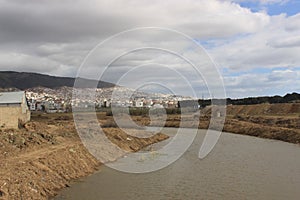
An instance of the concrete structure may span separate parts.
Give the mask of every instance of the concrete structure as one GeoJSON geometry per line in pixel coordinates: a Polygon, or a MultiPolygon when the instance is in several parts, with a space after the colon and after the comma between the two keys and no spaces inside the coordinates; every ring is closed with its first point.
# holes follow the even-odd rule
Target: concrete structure
{"type": "Polygon", "coordinates": [[[18,128],[23,124],[29,121],[30,119],[30,112],[27,103],[25,95],[25,92],[7,92],[3,93],[0,93],[0,127],[5,128],[18,128]]]}
{"type": "Polygon", "coordinates": [[[144,105],[143,101],[141,100],[136,100],[134,104],[135,107],[143,107],[144,105]]]}

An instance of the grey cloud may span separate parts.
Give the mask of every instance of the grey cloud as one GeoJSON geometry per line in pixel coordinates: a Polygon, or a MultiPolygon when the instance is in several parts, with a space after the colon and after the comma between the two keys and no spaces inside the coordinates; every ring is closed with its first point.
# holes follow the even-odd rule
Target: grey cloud
{"type": "Polygon", "coordinates": [[[298,36],[294,37],[284,38],[281,40],[274,41],[269,43],[270,46],[277,48],[283,48],[296,47],[300,47],[300,36],[298,36]]]}
{"type": "MultiPolygon", "coordinates": [[[[94,46],[108,37],[119,32],[136,27],[147,26],[165,27],[177,30],[189,35],[194,39],[206,40],[207,39],[222,40],[210,51],[212,56],[221,66],[234,68],[242,70],[260,66],[269,67],[299,65],[300,61],[296,51],[295,41],[277,40],[281,38],[289,38],[296,37],[299,29],[299,15],[289,18],[282,16],[275,18],[269,16],[265,13],[255,13],[231,1],[205,0],[189,0],[185,1],[177,0],[160,1],[136,0],[123,1],[115,0],[104,0],[100,1],[92,0],[26,0],[26,4],[23,0],[0,0],[0,70],[7,70],[28,71],[67,76],[75,76],[80,65],[87,54],[94,46]]],[[[115,80],[130,67],[149,62],[168,64],[190,79],[193,84],[200,90],[204,88],[203,82],[195,80],[200,78],[181,60],[169,55],[140,52],[135,53],[123,58],[117,62],[113,63],[111,70],[105,78],[109,80],[115,80]]],[[[169,48],[175,49],[183,54],[192,50],[187,46],[182,45],[187,41],[172,40],[172,35],[150,35],[146,41],[140,41],[144,34],[129,38],[123,38],[123,41],[117,41],[105,49],[91,65],[91,70],[103,67],[98,65],[103,59],[110,58],[129,46],[150,45],[156,44],[163,46],[165,42],[169,48]]],[[[253,85],[239,79],[232,81],[237,84],[229,88],[238,92],[240,84],[250,90],[253,85]]],[[[209,69],[202,66],[207,75],[211,75],[209,69]]],[[[278,0],[270,0],[269,4],[278,0]]],[[[263,84],[263,80],[258,83],[263,84]]]]}
{"type": "Polygon", "coordinates": [[[219,64],[220,63],[223,67],[226,67],[238,70],[247,70],[259,67],[271,68],[278,67],[285,67],[300,66],[300,58],[298,54],[299,50],[299,31],[286,31],[285,26],[295,20],[291,17],[288,17],[284,15],[279,16],[275,16],[271,18],[271,23],[264,29],[254,34],[243,36],[231,42],[222,44],[211,49],[210,52],[219,64]]]}
{"type": "Polygon", "coordinates": [[[262,95],[284,95],[288,92],[292,92],[299,91],[298,85],[300,84],[300,72],[296,70],[274,70],[270,73],[254,74],[246,74],[238,76],[233,77],[233,76],[228,75],[224,77],[225,85],[227,92],[228,96],[235,97],[244,97],[262,95]]]}
{"type": "Polygon", "coordinates": [[[33,42],[72,42],[78,39],[98,36],[101,37],[108,37],[111,33],[119,31],[126,27],[130,22],[128,18],[126,21],[126,16],[115,16],[107,12],[104,14],[99,14],[96,10],[86,7],[84,2],[74,3],[70,1],[66,3],[65,2],[49,1],[43,3],[38,1],[31,1],[35,3],[26,4],[22,3],[17,4],[15,1],[5,1],[0,8],[0,25],[1,29],[0,34],[0,41],[3,43],[12,41],[16,42],[17,41],[24,43],[33,42]]]}
{"type": "Polygon", "coordinates": [[[218,2],[214,0],[207,7],[205,4],[190,0],[185,3],[178,1],[167,1],[164,3],[157,1],[152,2],[150,7],[149,1],[131,1],[127,3],[120,1],[56,1],[41,1],[37,0],[24,3],[18,0],[2,1],[2,5],[0,8],[0,25],[1,29],[0,36],[1,43],[12,41],[31,42],[71,42],[82,38],[93,37],[104,38],[120,31],[139,26],[166,26],[171,28],[180,29],[185,32],[194,34],[196,36],[219,36],[223,37],[222,31],[230,30],[228,34],[232,35],[246,31],[253,31],[260,27],[268,18],[262,14],[253,14],[244,9],[232,6],[233,5],[218,2]],[[223,16],[219,14],[222,8],[230,11],[234,9],[238,10],[237,14],[227,13],[223,16]],[[215,10],[210,16],[204,13],[210,13],[205,8],[211,9],[209,6],[214,6],[220,10],[215,10]],[[231,23],[237,16],[240,16],[241,22],[231,23]],[[186,8],[187,10],[180,9],[181,6],[186,8]],[[187,29],[186,26],[194,27],[187,29]]]}
{"type": "Polygon", "coordinates": [[[300,31],[300,15],[299,13],[295,15],[290,17],[288,21],[285,25],[285,29],[288,31],[300,31]]]}
{"type": "Polygon", "coordinates": [[[288,2],[289,1],[291,0],[229,0],[227,1],[236,2],[257,2],[261,4],[261,5],[274,4],[284,4],[288,2]]]}
{"type": "Polygon", "coordinates": [[[269,73],[268,80],[274,82],[283,81],[288,82],[292,80],[293,80],[293,81],[298,79],[299,80],[300,80],[300,76],[298,75],[300,75],[297,71],[287,70],[274,70],[270,75],[269,73]]]}

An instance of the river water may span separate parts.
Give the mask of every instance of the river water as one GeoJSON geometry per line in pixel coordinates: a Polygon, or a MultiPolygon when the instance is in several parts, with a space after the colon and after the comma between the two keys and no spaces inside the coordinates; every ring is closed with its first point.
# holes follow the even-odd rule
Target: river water
{"type": "MultiPolygon", "coordinates": [[[[158,171],[144,174],[135,174],[120,172],[111,168],[103,166],[100,171],[88,177],[82,179],[72,184],[71,187],[65,189],[53,199],[58,200],[65,199],[80,200],[84,199],[91,200],[153,200],[168,199],[172,200],[211,199],[272,199],[276,200],[289,199],[300,199],[300,146],[279,141],[270,140],[253,137],[227,133],[222,133],[221,137],[212,152],[205,158],[201,160],[198,157],[199,148],[203,140],[205,134],[205,130],[199,130],[197,135],[193,143],[183,156],[171,165],[158,171]]],[[[173,136],[175,129],[167,128],[162,132],[173,136]]],[[[154,148],[160,148],[168,140],[153,147],[154,148]]]]}

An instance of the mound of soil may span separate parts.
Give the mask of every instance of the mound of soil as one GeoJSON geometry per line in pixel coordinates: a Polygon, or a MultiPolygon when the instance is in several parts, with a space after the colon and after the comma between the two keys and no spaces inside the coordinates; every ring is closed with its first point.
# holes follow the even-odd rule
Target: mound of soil
{"type": "Polygon", "coordinates": [[[230,115],[252,115],[250,116],[257,115],[283,115],[300,114],[300,103],[283,103],[281,104],[266,104],[246,105],[228,105],[227,108],[227,114],[230,115]]]}
{"type": "MultiPolygon", "coordinates": [[[[98,170],[101,163],[87,151],[81,142],[78,136],[73,122],[70,118],[65,116],[61,117],[48,115],[47,118],[32,118],[36,120],[27,123],[23,129],[17,130],[10,129],[0,130],[0,199],[47,199],[51,196],[55,195],[59,189],[67,187],[71,180],[88,175],[98,170]]],[[[161,134],[152,135],[146,138],[141,138],[129,135],[117,128],[103,129],[107,137],[115,144],[126,151],[137,151],[151,144],[167,139],[168,136],[161,134]]],[[[133,134],[139,134],[139,130],[137,132],[133,134]]]]}

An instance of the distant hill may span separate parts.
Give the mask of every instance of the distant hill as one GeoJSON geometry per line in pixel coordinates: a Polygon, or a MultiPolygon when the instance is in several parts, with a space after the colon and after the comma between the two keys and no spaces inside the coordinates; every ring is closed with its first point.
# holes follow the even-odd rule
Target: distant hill
{"type": "MultiPolygon", "coordinates": [[[[29,89],[27,88],[39,87],[39,86],[48,88],[52,88],[52,89],[65,86],[69,87],[73,87],[75,79],[76,78],[64,77],[58,77],[35,73],[20,72],[6,71],[2,71],[4,72],[0,72],[0,88],[16,88],[22,90],[29,89]]],[[[80,80],[81,84],[82,82],[82,88],[86,88],[91,87],[96,84],[95,80],[81,79],[80,80]]],[[[115,86],[114,84],[106,82],[101,81],[96,81],[97,83],[98,82],[98,88],[106,88],[115,86]]]]}
{"type": "Polygon", "coordinates": [[[296,93],[291,93],[293,94],[287,94],[284,96],[274,96],[256,97],[251,97],[240,99],[232,99],[228,98],[227,101],[228,104],[239,105],[251,105],[255,104],[268,103],[272,104],[277,103],[288,103],[299,102],[300,100],[300,94],[296,93]]]}
{"type": "MultiPolygon", "coordinates": [[[[300,101],[300,94],[293,92],[295,93],[289,94],[284,95],[286,96],[277,96],[279,95],[274,96],[254,97],[250,97],[238,99],[234,99],[228,98],[226,99],[226,103],[229,105],[251,105],[267,103],[271,104],[280,103],[299,103],[300,101]]],[[[198,102],[201,107],[205,107],[209,105],[211,105],[211,99],[203,100],[204,99],[199,99],[198,102]]],[[[218,104],[219,99],[214,99],[214,104],[218,104]]]]}

